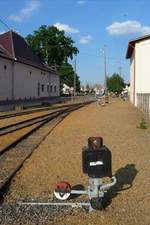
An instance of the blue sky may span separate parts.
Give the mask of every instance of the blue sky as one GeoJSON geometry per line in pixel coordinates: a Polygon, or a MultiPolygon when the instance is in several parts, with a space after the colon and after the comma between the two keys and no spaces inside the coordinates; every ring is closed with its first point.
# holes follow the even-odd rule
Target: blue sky
{"type": "MultiPolygon", "coordinates": [[[[0,0],[0,18],[10,27],[14,29],[24,37],[36,30],[42,25],[54,25],[61,29],[65,30],[67,36],[71,36],[80,52],[77,57],[77,72],[83,84],[89,83],[91,84],[98,83],[103,83],[104,79],[103,46],[106,45],[107,72],[109,76],[116,72],[121,71],[122,77],[127,81],[129,81],[129,61],[125,59],[125,57],[128,41],[137,37],[150,33],[150,0],[0,0]]],[[[0,33],[6,31],[7,31],[6,27],[0,22],[0,33]]]]}

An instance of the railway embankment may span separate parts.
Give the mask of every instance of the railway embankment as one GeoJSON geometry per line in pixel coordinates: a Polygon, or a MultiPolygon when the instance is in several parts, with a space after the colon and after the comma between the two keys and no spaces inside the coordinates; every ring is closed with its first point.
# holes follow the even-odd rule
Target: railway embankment
{"type": "MultiPolygon", "coordinates": [[[[105,144],[112,152],[112,159],[113,173],[117,178],[117,184],[115,188],[108,197],[108,201],[104,210],[100,211],[95,211],[90,214],[81,209],[73,210],[60,210],[41,207],[35,208],[19,209],[15,210],[8,207],[8,210],[0,211],[1,215],[7,211],[7,217],[3,218],[3,222],[14,221],[26,224],[57,224],[61,225],[67,224],[71,225],[76,224],[86,225],[84,224],[127,225],[148,225],[150,222],[149,216],[150,206],[150,196],[149,187],[150,179],[149,175],[150,155],[150,128],[144,130],[137,127],[144,116],[148,126],[150,125],[149,120],[144,114],[128,102],[124,102],[118,99],[113,100],[105,106],[100,106],[96,103],[91,104],[72,113],[62,121],[38,147],[31,156],[24,164],[22,168],[17,174],[12,181],[4,203],[7,204],[15,204],[19,201],[49,201],[53,200],[53,190],[56,183],[62,180],[66,180],[74,186],[81,183],[86,188],[88,184],[88,178],[83,174],[81,158],[82,149],[87,143],[88,136],[102,136],[105,144]]],[[[83,200],[82,195],[79,198],[71,201],[79,201],[83,200]]]]}

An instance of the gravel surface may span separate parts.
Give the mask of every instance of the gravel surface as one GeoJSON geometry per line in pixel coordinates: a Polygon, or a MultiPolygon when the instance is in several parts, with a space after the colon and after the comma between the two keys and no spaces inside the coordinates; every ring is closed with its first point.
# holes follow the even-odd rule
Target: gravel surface
{"type": "MultiPolygon", "coordinates": [[[[56,127],[51,134],[39,147],[25,164],[12,182],[4,203],[9,205],[3,205],[0,210],[1,218],[1,224],[39,224],[68,225],[72,224],[91,225],[97,224],[106,225],[150,225],[150,191],[149,187],[150,183],[149,169],[150,163],[150,128],[145,130],[137,128],[143,116],[150,127],[148,118],[128,102],[124,102],[118,99],[113,99],[111,103],[103,107],[94,103],[79,110],[74,112],[56,127]],[[73,186],[81,184],[86,188],[88,184],[88,177],[82,173],[81,157],[82,147],[87,144],[87,139],[91,136],[102,136],[104,139],[104,144],[112,151],[113,161],[113,173],[117,178],[117,184],[107,195],[107,199],[104,210],[100,211],[94,211],[89,214],[84,209],[67,209],[43,207],[19,207],[12,204],[20,201],[49,201],[53,200],[53,190],[55,185],[58,181],[65,180],[69,182],[73,186]]],[[[79,201],[85,199],[87,200],[86,196],[81,197],[70,201],[79,201]]]]}

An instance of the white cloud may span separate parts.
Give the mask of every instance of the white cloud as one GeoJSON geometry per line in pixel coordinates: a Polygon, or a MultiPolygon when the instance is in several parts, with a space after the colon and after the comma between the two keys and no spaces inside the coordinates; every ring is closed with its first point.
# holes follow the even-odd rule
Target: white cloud
{"type": "Polygon", "coordinates": [[[106,29],[110,35],[115,35],[117,36],[122,35],[126,35],[134,33],[141,33],[142,35],[149,34],[150,32],[150,27],[148,26],[143,26],[139,21],[133,20],[133,21],[131,20],[127,20],[129,21],[119,22],[115,22],[110,25],[111,26],[106,27],[106,29]]]}
{"type": "Polygon", "coordinates": [[[19,15],[10,15],[8,18],[8,19],[13,21],[16,22],[20,22],[24,20],[26,18],[30,17],[34,11],[38,10],[40,6],[40,4],[39,0],[30,0],[23,9],[21,9],[19,13],[17,14],[19,15]]]}
{"type": "Polygon", "coordinates": [[[92,38],[92,36],[88,35],[86,36],[82,36],[80,39],[80,44],[88,44],[92,38]]]}
{"type": "Polygon", "coordinates": [[[150,27],[146,26],[143,26],[142,29],[142,33],[145,34],[150,34],[150,27]]]}
{"type": "Polygon", "coordinates": [[[58,22],[57,23],[53,25],[56,27],[61,31],[63,30],[64,31],[68,33],[79,33],[80,31],[78,29],[71,27],[67,24],[62,24],[58,22]]]}
{"type": "Polygon", "coordinates": [[[88,2],[84,0],[80,0],[76,2],[81,5],[82,5],[87,3],[88,2]]]}

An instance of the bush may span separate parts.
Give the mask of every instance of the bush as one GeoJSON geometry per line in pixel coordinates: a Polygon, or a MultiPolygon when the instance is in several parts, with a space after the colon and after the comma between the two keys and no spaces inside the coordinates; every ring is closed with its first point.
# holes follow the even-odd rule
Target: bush
{"type": "Polygon", "coordinates": [[[138,128],[143,129],[147,129],[148,127],[143,117],[141,120],[138,128]]]}

